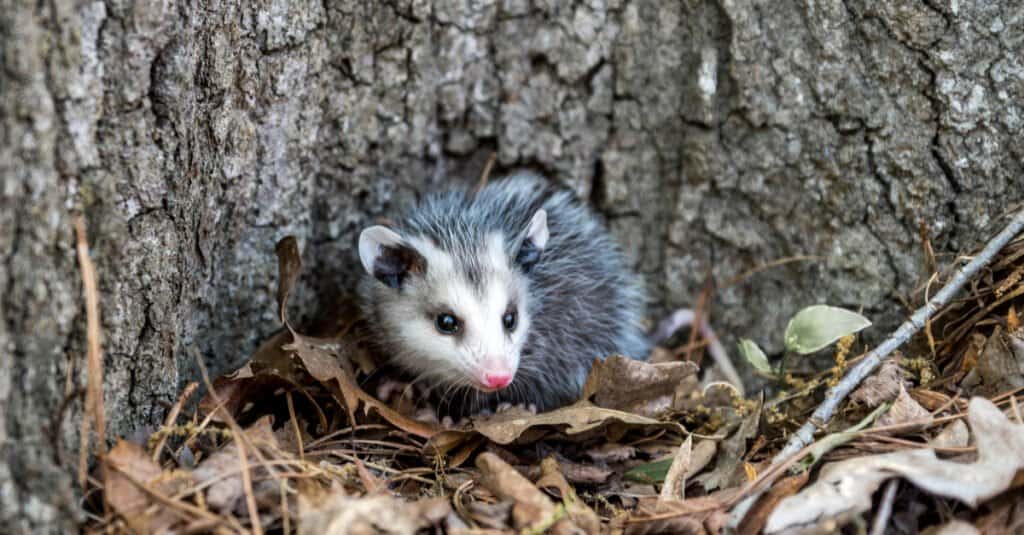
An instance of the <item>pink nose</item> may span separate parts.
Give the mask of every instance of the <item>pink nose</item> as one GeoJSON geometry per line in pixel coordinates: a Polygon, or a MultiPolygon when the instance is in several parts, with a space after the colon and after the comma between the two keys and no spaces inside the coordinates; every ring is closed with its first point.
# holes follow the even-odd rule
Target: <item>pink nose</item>
{"type": "Polygon", "coordinates": [[[512,380],[512,374],[505,372],[500,372],[496,373],[484,373],[484,385],[489,388],[498,389],[506,387],[512,380]]]}

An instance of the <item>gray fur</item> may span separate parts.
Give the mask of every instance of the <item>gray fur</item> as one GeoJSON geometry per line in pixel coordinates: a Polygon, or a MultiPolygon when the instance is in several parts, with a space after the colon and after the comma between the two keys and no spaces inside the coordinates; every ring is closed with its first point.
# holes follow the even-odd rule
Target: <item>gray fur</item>
{"type": "MultiPolygon", "coordinates": [[[[641,324],[645,295],[638,277],[628,268],[626,258],[591,211],[580,203],[571,192],[553,187],[547,180],[534,174],[521,173],[490,183],[474,195],[470,190],[455,189],[429,195],[392,228],[404,237],[426,236],[455,260],[459,273],[479,289],[487,268],[481,261],[486,236],[500,230],[505,236],[505,253],[512,264],[521,247],[532,216],[541,208],[546,209],[550,236],[538,263],[525,273],[530,306],[519,314],[529,314],[531,324],[521,351],[520,369],[511,387],[489,395],[464,386],[468,390],[446,396],[453,401],[447,412],[463,413],[505,402],[534,404],[543,411],[576,401],[593,359],[618,354],[645,360],[650,348],[641,324]]],[[[415,298],[411,289],[391,288],[368,274],[359,287],[365,313],[384,356],[402,355],[396,362],[416,358],[416,348],[404,347],[385,315],[389,304],[415,298]]],[[[450,378],[440,377],[439,382],[449,382],[450,378]]]]}

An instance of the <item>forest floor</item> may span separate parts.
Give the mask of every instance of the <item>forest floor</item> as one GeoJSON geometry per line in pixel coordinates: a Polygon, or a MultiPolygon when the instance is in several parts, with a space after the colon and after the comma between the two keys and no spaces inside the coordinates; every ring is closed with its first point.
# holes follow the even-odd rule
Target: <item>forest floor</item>
{"type": "MultiPolygon", "coordinates": [[[[282,330],[264,344],[240,371],[189,385],[168,416],[166,424],[141,443],[120,439],[110,451],[100,451],[93,472],[80,474],[86,484],[87,532],[407,533],[722,533],[838,532],[853,533],[1024,533],[1024,418],[1024,327],[1017,311],[1024,311],[1024,237],[1006,245],[957,297],[928,319],[926,327],[882,364],[819,428],[814,441],[781,464],[772,460],[818,406],[828,390],[871,349],[850,333],[839,333],[834,343],[783,372],[749,348],[743,352],[759,371],[764,388],[745,397],[729,383],[701,381],[701,366],[710,366],[700,332],[678,335],[679,347],[659,348],[648,363],[613,356],[595,365],[579,403],[538,415],[517,407],[456,422],[439,418],[422,390],[385,377],[361,343],[359,323],[353,314],[313,337],[295,332],[286,315],[288,295],[301,269],[294,239],[278,244],[281,277],[278,299],[282,330]],[[812,370],[809,363],[831,359],[828,369],[812,370]]],[[[907,301],[907,315],[952,277],[938,272],[907,301]]],[[[101,395],[91,391],[86,424],[103,429],[101,395]]],[[[712,311],[700,306],[695,314],[707,318],[712,311]]]]}

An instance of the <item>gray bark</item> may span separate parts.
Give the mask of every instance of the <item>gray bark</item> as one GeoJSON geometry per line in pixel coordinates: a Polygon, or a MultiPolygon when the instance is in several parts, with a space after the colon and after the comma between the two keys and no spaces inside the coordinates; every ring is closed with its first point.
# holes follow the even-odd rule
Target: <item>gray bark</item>
{"type": "Polygon", "coordinates": [[[884,328],[902,316],[894,297],[909,292],[923,271],[919,224],[927,223],[935,250],[949,254],[973,246],[1010,203],[1023,198],[1024,9],[1017,0],[865,0],[777,1],[531,0],[145,1],[0,1],[0,199],[0,522],[18,532],[69,529],[78,510],[71,476],[81,400],[73,401],[57,426],[53,422],[68,391],[84,386],[84,312],[70,220],[76,211],[86,214],[100,278],[110,436],[157,424],[181,384],[195,375],[187,347],[196,345],[219,372],[240,364],[258,341],[273,329],[274,241],[289,233],[300,238],[309,270],[292,302],[310,317],[329,312],[353,287],[359,268],[353,247],[361,227],[425,190],[477,177],[491,152],[497,152],[498,171],[524,166],[543,171],[598,206],[645,276],[653,295],[652,316],[691,302],[709,271],[720,282],[770,260],[797,255],[825,256],[823,261],[787,264],[720,291],[713,308],[716,327],[777,349],[784,320],[801,306],[819,302],[862,308],[884,328]]]}

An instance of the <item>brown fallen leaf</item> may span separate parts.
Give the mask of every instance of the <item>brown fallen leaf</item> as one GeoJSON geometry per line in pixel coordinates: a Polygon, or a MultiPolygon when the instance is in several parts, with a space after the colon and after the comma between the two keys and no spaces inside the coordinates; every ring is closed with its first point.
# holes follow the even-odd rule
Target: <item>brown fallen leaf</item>
{"type": "Polygon", "coordinates": [[[537,487],[543,489],[555,489],[564,506],[572,524],[588,535],[595,535],[601,532],[601,523],[597,514],[580,499],[573,488],[569,484],[562,472],[564,465],[552,457],[548,457],[541,462],[541,476],[536,483],[537,487]]]}
{"type": "Polygon", "coordinates": [[[760,498],[743,519],[737,530],[739,535],[757,535],[764,527],[769,515],[782,500],[796,493],[805,485],[810,475],[810,471],[805,471],[799,474],[782,479],[776,483],[760,498]]]}
{"type": "Polygon", "coordinates": [[[962,420],[958,419],[951,422],[928,443],[935,448],[961,448],[965,447],[969,444],[970,434],[966,424],[962,420]]]}
{"type": "Polygon", "coordinates": [[[587,450],[587,456],[594,461],[608,463],[621,462],[636,457],[636,447],[615,443],[605,443],[587,450]]]}
{"type": "Polygon", "coordinates": [[[690,434],[678,449],[676,454],[664,480],[663,486],[659,496],[659,503],[685,499],[686,472],[688,472],[692,458],[692,446],[693,438],[690,434]]]}
{"type": "Polygon", "coordinates": [[[339,491],[316,501],[300,493],[299,499],[298,534],[303,535],[401,535],[413,533],[441,522],[451,510],[446,499],[438,498],[410,502],[388,495],[374,495],[363,497],[350,497],[339,491]]]}
{"type": "Polygon", "coordinates": [[[641,498],[633,514],[626,521],[625,534],[640,534],[655,533],[662,534],[693,533],[697,534],[712,533],[720,533],[726,508],[737,493],[738,487],[717,491],[705,496],[696,497],[681,501],[675,500],[665,502],[656,497],[641,498]],[[714,530],[708,528],[714,526],[714,530]]]}
{"type": "Polygon", "coordinates": [[[864,380],[862,384],[849,397],[869,408],[874,408],[897,397],[904,385],[903,372],[899,364],[900,360],[898,356],[885,360],[876,372],[864,380]]]}
{"type": "Polygon", "coordinates": [[[928,529],[925,535],[980,535],[981,533],[976,527],[964,521],[955,519],[933,529],[928,529]]]}
{"type": "Polygon", "coordinates": [[[980,392],[988,394],[996,394],[1006,390],[1024,387],[1024,344],[1021,344],[1021,352],[1015,351],[1015,337],[1006,333],[1001,327],[997,325],[983,347],[976,366],[974,370],[983,382],[980,392]]]}
{"type": "MultiPolygon", "coordinates": [[[[605,482],[615,473],[613,470],[593,464],[589,464],[574,462],[560,456],[556,457],[560,474],[564,476],[570,483],[583,484],[600,484],[605,482]]],[[[534,474],[531,470],[530,475],[534,474]]]]}
{"type": "Polygon", "coordinates": [[[876,422],[875,427],[883,427],[902,424],[910,422],[922,422],[922,424],[913,427],[901,428],[898,434],[905,434],[922,429],[933,420],[931,413],[923,407],[909,395],[904,386],[900,384],[898,393],[892,405],[876,422]]]}
{"type": "Polygon", "coordinates": [[[473,419],[473,430],[496,443],[504,445],[514,442],[527,430],[537,427],[553,427],[568,435],[575,435],[594,430],[614,423],[630,427],[642,427],[654,429],[672,429],[682,432],[686,432],[678,423],[663,422],[636,414],[594,406],[588,402],[583,401],[548,412],[537,414],[500,413],[490,416],[473,419]]]}
{"type": "Polygon", "coordinates": [[[726,487],[740,465],[747,446],[747,441],[758,433],[763,396],[755,408],[745,418],[736,432],[721,442],[718,446],[719,455],[714,468],[711,472],[699,476],[696,480],[702,484],[707,491],[726,487]]]}
{"type": "Polygon", "coordinates": [[[180,518],[167,507],[159,507],[152,511],[147,510],[154,503],[149,495],[137,486],[131,480],[150,487],[166,496],[172,495],[178,490],[191,484],[192,478],[186,472],[164,473],[162,469],[145,451],[141,446],[121,439],[104,458],[109,467],[105,489],[105,499],[114,511],[121,516],[132,530],[137,533],[153,533],[166,531],[174,525],[180,518]]]}
{"type": "Polygon", "coordinates": [[[975,396],[969,403],[967,420],[975,437],[978,453],[977,462],[961,463],[939,459],[931,449],[904,450],[892,453],[854,458],[826,465],[822,468],[817,481],[799,493],[783,500],[770,515],[765,529],[766,533],[776,533],[787,529],[810,525],[871,509],[871,496],[886,479],[901,476],[918,487],[934,495],[956,499],[972,507],[1008,489],[1013,483],[1018,471],[1024,469],[1024,424],[1012,423],[991,401],[975,396]]]}
{"type": "MultiPolygon", "coordinates": [[[[513,521],[515,529],[537,528],[548,524],[555,518],[556,510],[555,504],[531,482],[498,456],[489,452],[484,452],[477,457],[476,464],[481,473],[480,484],[499,498],[514,502],[512,513],[513,521]]],[[[553,532],[568,532],[569,524],[566,519],[557,521],[551,528],[553,532]]]]}
{"type": "Polygon", "coordinates": [[[383,418],[404,431],[423,438],[428,438],[441,431],[440,427],[417,421],[403,415],[367,393],[356,383],[350,357],[353,349],[337,340],[311,337],[297,333],[287,321],[287,300],[301,270],[301,262],[295,237],[289,236],[278,242],[276,250],[279,260],[279,285],[277,295],[280,319],[291,336],[290,343],[275,338],[284,352],[295,356],[310,375],[319,382],[329,384],[336,381],[341,400],[345,406],[351,421],[355,423],[355,413],[360,403],[368,413],[371,409],[383,418]]]}
{"type": "MultiPolygon", "coordinates": [[[[200,484],[211,482],[206,494],[206,501],[213,508],[222,512],[229,512],[237,509],[244,497],[243,479],[239,469],[239,455],[238,444],[234,441],[215,452],[199,464],[193,472],[196,482],[200,484]]],[[[277,442],[272,429],[270,416],[260,419],[244,431],[247,438],[254,447],[266,447],[277,448],[277,442]]],[[[250,448],[246,448],[253,476],[267,474],[266,469],[253,465],[258,460],[250,448]]]]}
{"type": "Polygon", "coordinates": [[[671,409],[677,385],[686,378],[697,375],[698,368],[694,363],[677,361],[657,364],[631,359],[618,355],[613,355],[604,360],[596,359],[583,389],[582,400],[593,400],[594,404],[600,407],[628,412],[654,418],[658,417],[671,409]]]}

